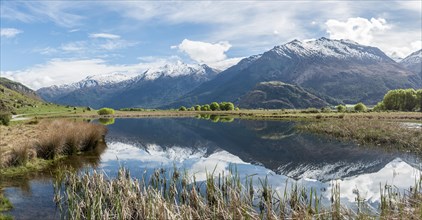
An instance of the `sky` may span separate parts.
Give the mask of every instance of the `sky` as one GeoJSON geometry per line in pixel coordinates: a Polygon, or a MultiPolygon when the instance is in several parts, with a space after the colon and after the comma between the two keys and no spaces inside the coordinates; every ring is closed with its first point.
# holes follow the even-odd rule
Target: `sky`
{"type": "Polygon", "coordinates": [[[422,1],[292,1],[116,1],[15,1],[1,0],[1,54],[0,75],[18,81],[33,89],[79,81],[90,75],[104,74],[117,72],[135,76],[149,68],[179,61],[190,63],[201,63],[222,70],[249,56],[262,53],[274,47],[295,39],[302,40],[317,39],[323,37],[334,39],[349,39],[364,45],[377,46],[389,56],[402,58],[422,48],[422,1]]]}

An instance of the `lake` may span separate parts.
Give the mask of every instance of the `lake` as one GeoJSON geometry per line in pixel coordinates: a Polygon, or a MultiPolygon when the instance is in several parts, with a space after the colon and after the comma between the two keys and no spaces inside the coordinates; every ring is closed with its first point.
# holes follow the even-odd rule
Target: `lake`
{"type": "MultiPolygon", "coordinates": [[[[63,162],[79,170],[96,169],[104,172],[111,178],[116,175],[120,166],[130,169],[132,176],[139,177],[150,174],[157,168],[178,168],[186,171],[195,176],[197,181],[204,181],[207,173],[216,173],[229,172],[229,169],[236,169],[242,178],[252,176],[258,186],[260,179],[267,178],[274,189],[282,191],[293,184],[315,189],[323,201],[329,201],[332,183],[340,183],[342,204],[352,208],[356,206],[355,199],[358,193],[360,197],[365,199],[374,210],[378,208],[380,197],[380,184],[392,184],[403,190],[414,185],[416,179],[421,173],[421,161],[412,155],[394,152],[389,152],[376,148],[367,147],[347,142],[342,142],[324,137],[297,131],[294,124],[301,122],[245,120],[221,118],[216,116],[204,116],[200,118],[163,118],[117,119],[108,126],[109,131],[106,137],[106,146],[100,153],[74,157],[63,162]]],[[[19,219],[59,219],[59,212],[53,201],[54,193],[51,174],[47,172],[8,180],[1,179],[5,194],[15,206],[9,213],[19,219]]]]}

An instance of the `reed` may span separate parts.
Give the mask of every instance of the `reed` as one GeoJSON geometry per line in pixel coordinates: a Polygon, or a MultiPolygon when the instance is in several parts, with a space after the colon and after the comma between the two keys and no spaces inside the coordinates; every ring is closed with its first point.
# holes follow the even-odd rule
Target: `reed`
{"type": "MultiPolygon", "coordinates": [[[[116,178],[108,178],[105,174],[96,172],[79,174],[74,172],[67,172],[56,178],[55,187],[55,200],[60,208],[63,218],[76,219],[350,219],[357,218],[361,219],[388,218],[395,215],[399,218],[411,218],[420,217],[422,200],[421,181],[416,182],[416,186],[409,190],[405,196],[397,191],[387,190],[382,191],[382,202],[379,215],[374,215],[362,208],[355,212],[343,207],[340,203],[340,185],[333,182],[331,203],[328,207],[321,205],[321,198],[314,189],[308,190],[295,184],[288,188],[286,182],[286,188],[282,194],[271,187],[266,179],[258,179],[260,185],[254,186],[252,177],[246,177],[243,183],[237,172],[222,173],[217,175],[213,172],[207,173],[206,180],[202,182],[197,182],[195,176],[191,176],[176,169],[169,171],[162,169],[158,169],[147,179],[145,175],[141,179],[132,178],[128,170],[121,168],[116,178]]],[[[365,202],[360,199],[360,204],[365,202]]]]}
{"type": "Polygon", "coordinates": [[[95,149],[99,142],[103,142],[107,130],[105,126],[101,125],[84,122],[78,122],[66,120],[56,120],[52,121],[44,121],[38,124],[36,129],[42,130],[42,132],[38,138],[23,146],[16,146],[9,151],[1,153],[0,168],[6,168],[11,167],[24,166],[33,159],[36,158],[47,160],[52,160],[64,156],[74,155],[82,152],[91,151],[95,149]]]}
{"type": "Polygon", "coordinates": [[[355,141],[361,144],[379,146],[385,148],[395,149],[413,152],[418,154],[422,154],[422,131],[418,129],[407,128],[398,122],[386,121],[375,118],[346,117],[348,118],[338,119],[337,120],[331,119],[321,120],[299,124],[298,127],[301,130],[332,136],[332,137],[355,141]]]}

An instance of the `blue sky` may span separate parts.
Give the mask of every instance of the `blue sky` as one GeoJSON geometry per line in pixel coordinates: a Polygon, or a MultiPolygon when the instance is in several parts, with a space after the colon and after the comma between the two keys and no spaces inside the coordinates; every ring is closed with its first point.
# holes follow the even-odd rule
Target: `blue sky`
{"type": "Polygon", "coordinates": [[[403,57],[421,48],[422,0],[412,1],[201,1],[57,1],[1,1],[1,75],[21,82],[35,90],[41,87],[78,81],[90,75],[118,72],[134,75],[149,68],[180,60],[187,63],[205,63],[216,68],[223,69],[238,62],[241,58],[261,53],[273,47],[295,39],[303,40],[324,37],[335,39],[350,39],[362,44],[376,46],[391,56],[403,57]]]}

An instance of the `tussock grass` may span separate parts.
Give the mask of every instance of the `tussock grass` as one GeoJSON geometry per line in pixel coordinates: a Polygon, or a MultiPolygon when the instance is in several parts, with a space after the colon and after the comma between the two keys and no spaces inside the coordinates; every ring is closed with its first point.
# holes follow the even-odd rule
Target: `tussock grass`
{"type": "Polygon", "coordinates": [[[75,155],[81,152],[94,150],[99,142],[103,141],[107,131],[106,126],[84,122],[74,122],[67,120],[55,120],[53,121],[44,121],[38,124],[36,129],[42,130],[42,132],[38,138],[38,140],[32,140],[32,143],[29,143],[23,146],[16,146],[7,152],[3,152],[0,161],[0,168],[4,168],[21,166],[25,166],[30,161],[35,158],[50,160],[63,156],[75,155]]]}
{"type": "Polygon", "coordinates": [[[196,182],[195,176],[189,176],[187,172],[182,173],[175,169],[169,172],[163,169],[157,169],[147,181],[145,177],[140,179],[132,178],[126,169],[121,168],[116,179],[110,179],[102,173],[95,172],[80,174],[70,172],[59,174],[55,183],[55,200],[58,204],[63,218],[70,219],[356,219],[371,219],[396,217],[403,219],[419,218],[422,208],[422,200],[421,181],[416,182],[415,187],[411,188],[407,194],[400,194],[398,190],[381,190],[382,202],[379,213],[367,212],[364,208],[365,202],[357,197],[359,208],[357,212],[347,209],[340,204],[340,185],[333,182],[331,204],[326,207],[321,205],[321,198],[314,189],[307,190],[294,184],[290,189],[286,189],[281,193],[273,189],[268,183],[267,179],[258,179],[259,187],[253,187],[254,180],[249,176],[242,184],[238,174],[231,172],[227,174],[208,174],[205,182],[196,182]]]}
{"type": "Polygon", "coordinates": [[[299,129],[332,136],[338,138],[356,141],[361,144],[371,144],[386,148],[393,148],[409,152],[413,152],[418,154],[422,154],[422,131],[419,129],[415,129],[407,128],[398,122],[387,121],[379,120],[376,118],[345,117],[337,120],[332,119],[320,120],[307,123],[303,123],[297,126],[299,129]]]}

